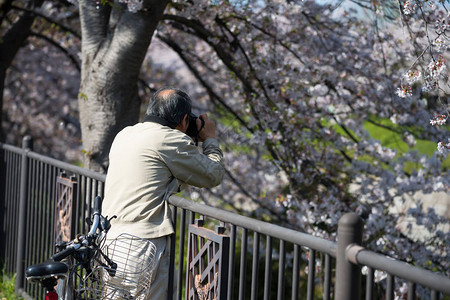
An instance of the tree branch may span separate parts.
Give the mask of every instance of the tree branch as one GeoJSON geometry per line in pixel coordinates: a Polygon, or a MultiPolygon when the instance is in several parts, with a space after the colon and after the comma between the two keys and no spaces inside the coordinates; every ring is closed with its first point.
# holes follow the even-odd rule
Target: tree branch
{"type": "Polygon", "coordinates": [[[2,38],[2,42],[0,45],[0,69],[6,70],[10,65],[18,50],[22,47],[24,42],[28,37],[31,31],[31,27],[34,21],[35,16],[29,13],[24,13],[19,19],[18,21],[14,23],[10,29],[6,32],[2,38]]]}
{"type": "Polygon", "coordinates": [[[39,33],[33,32],[31,32],[30,36],[34,36],[46,41],[47,42],[55,47],[66,55],[70,60],[78,71],[81,71],[80,63],[78,61],[76,56],[71,53],[65,48],[63,47],[58,43],[54,40],[49,37],[39,33]]]}
{"type": "Polygon", "coordinates": [[[242,118],[223,100],[203,78],[200,73],[189,60],[183,52],[181,48],[176,42],[169,38],[167,38],[158,34],[157,37],[168,46],[174,50],[179,56],[183,61],[195,77],[202,85],[206,89],[212,100],[216,100],[224,107],[226,111],[233,115],[240,123],[243,126],[250,132],[254,132],[242,118]]]}
{"type": "Polygon", "coordinates": [[[148,0],[143,2],[143,9],[137,12],[131,12],[125,9],[119,12],[120,16],[115,22],[117,22],[106,53],[105,54],[105,60],[109,61],[115,65],[115,69],[120,70],[119,76],[123,76],[123,71],[130,77],[138,78],[140,69],[148,49],[154,32],[162,17],[165,8],[169,0],[157,1],[159,0],[148,0]]]}
{"type": "Polygon", "coordinates": [[[81,39],[81,35],[77,32],[71,28],[51,18],[33,10],[28,9],[12,5],[12,8],[17,10],[19,11],[23,11],[34,15],[52,24],[54,24],[61,28],[63,30],[70,33],[74,36],[79,39],[81,39]]]}
{"type": "Polygon", "coordinates": [[[85,63],[90,63],[94,59],[100,48],[100,47],[107,37],[108,26],[111,10],[112,9],[110,5],[100,5],[95,2],[97,1],[87,0],[79,0],[79,6],[81,27],[82,43],[82,48],[83,56],[89,56],[85,63]]]}

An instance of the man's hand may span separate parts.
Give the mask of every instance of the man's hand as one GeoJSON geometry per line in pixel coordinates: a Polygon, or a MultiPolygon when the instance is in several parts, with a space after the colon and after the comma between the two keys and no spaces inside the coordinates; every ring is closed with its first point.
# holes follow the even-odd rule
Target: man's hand
{"type": "Polygon", "coordinates": [[[211,138],[216,138],[216,126],[214,122],[209,119],[208,118],[206,113],[199,115],[199,117],[196,121],[197,127],[199,131],[199,141],[204,142],[206,139],[211,138]],[[202,125],[201,118],[204,122],[204,126],[201,130],[201,123],[202,125]]]}

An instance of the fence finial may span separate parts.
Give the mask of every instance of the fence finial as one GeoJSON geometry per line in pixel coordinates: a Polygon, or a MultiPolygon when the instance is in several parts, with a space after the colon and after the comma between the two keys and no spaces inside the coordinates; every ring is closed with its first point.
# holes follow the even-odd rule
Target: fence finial
{"type": "Polygon", "coordinates": [[[33,140],[31,136],[27,135],[23,137],[22,142],[22,148],[24,149],[33,150],[33,140]]]}

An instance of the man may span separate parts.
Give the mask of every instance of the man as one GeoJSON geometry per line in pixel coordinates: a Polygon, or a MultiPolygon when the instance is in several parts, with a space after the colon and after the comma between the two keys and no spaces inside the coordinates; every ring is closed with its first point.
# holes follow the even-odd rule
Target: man
{"type": "Polygon", "coordinates": [[[127,233],[150,240],[157,246],[156,261],[153,273],[153,280],[149,299],[166,299],[167,295],[169,256],[169,243],[168,236],[174,233],[169,206],[166,200],[174,193],[179,192],[181,183],[201,187],[214,187],[221,183],[224,174],[223,155],[216,139],[216,126],[204,113],[195,121],[199,131],[198,138],[202,143],[203,153],[196,147],[191,137],[185,134],[190,122],[191,100],[185,92],[174,88],[162,88],[154,94],[148,106],[144,122],[127,127],[117,134],[111,148],[109,156],[110,162],[105,185],[105,194],[102,210],[104,215],[118,217],[111,222],[112,226],[108,234],[108,239],[116,237],[122,233],[127,233]]]}

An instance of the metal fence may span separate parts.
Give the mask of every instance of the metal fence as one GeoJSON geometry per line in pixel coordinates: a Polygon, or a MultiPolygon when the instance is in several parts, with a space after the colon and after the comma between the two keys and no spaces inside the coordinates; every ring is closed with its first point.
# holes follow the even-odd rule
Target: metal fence
{"type": "MultiPolygon", "coordinates": [[[[339,222],[337,243],[212,207],[173,196],[169,199],[176,229],[176,238],[171,238],[171,260],[169,289],[175,293],[169,295],[170,299],[185,299],[187,229],[189,224],[194,224],[196,219],[201,219],[206,227],[220,226],[226,228],[225,232],[230,238],[227,276],[227,299],[335,299],[339,300],[358,299],[395,299],[395,281],[408,281],[408,299],[417,299],[416,288],[420,285],[431,290],[430,299],[440,299],[442,293],[450,296],[450,279],[442,276],[367,250],[361,247],[363,223],[360,217],[353,213],[346,214],[339,222]],[[374,280],[374,270],[380,270],[389,273],[380,293],[374,280]],[[367,276],[361,276],[361,265],[370,267],[367,276]]],[[[0,200],[1,209],[0,256],[3,267],[8,273],[17,273],[16,290],[35,299],[43,298],[43,291],[35,285],[28,285],[24,278],[24,266],[45,261],[53,252],[53,237],[56,179],[63,171],[78,181],[74,214],[74,220],[83,220],[90,214],[91,204],[94,195],[103,196],[104,175],[55,160],[32,152],[31,140],[26,137],[22,148],[0,144],[0,200]]],[[[85,226],[83,221],[74,222],[75,232],[85,232],[85,226]]]]}
{"type": "MultiPolygon", "coordinates": [[[[92,205],[93,195],[103,195],[103,184],[106,176],[32,152],[32,140],[28,137],[24,137],[22,149],[10,145],[0,144],[0,202],[1,208],[0,219],[1,223],[0,240],[0,262],[4,270],[9,273],[16,273],[16,290],[24,290],[38,300],[43,298],[43,291],[38,285],[29,285],[25,280],[24,273],[26,266],[44,261],[54,252],[54,233],[56,186],[57,177],[64,173],[75,178],[78,183],[76,195],[73,219],[78,220],[85,220],[86,216],[90,216],[92,205]]],[[[73,223],[75,232],[85,232],[87,224],[83,221],[73,223]]]]}

